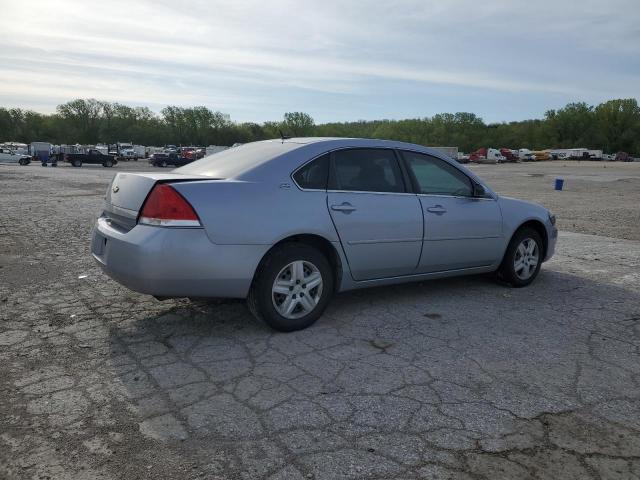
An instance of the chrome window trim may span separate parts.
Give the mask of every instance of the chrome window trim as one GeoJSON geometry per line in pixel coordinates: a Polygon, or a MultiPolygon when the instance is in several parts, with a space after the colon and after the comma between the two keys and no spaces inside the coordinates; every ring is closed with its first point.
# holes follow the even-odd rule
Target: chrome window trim
{"type": "Polygon", "coordinates": [[[355,194],[368,194],[391,195],[398,195],[415,196],[416,194],[412,192],[390,192],[370,191],[366,191],[344,190],[326,190],[327,193],[355,194]]]}
{"type": "Polygon", "coordinates": [[[307,189],[300,186],[295,180],[294,175],[308,164],[323,156],[340,150],[361,149],[365,148],[390,150],[400,155],[400,158],[396,157],[399,163],[403,160],[402,151],[412,152],[433,157],[445,162],[453,167],[468,178],[472,184],[478,183],[486,188],[481,182],[477,182],[474,178],[469,176],[455,161],[455,160],[445,156],[440,156],[439,152],[436,154],[426,152],[412,148],[384,146],[375,147],[343,146],[323,152],[308,160],[291,172],[290,177],[292,181],[300,191],[307,192],[346,193],[366,193],[370,194],[431,196],[449,198],[466,198],[480,200],[490,200],[497,201],[497,196],[474,197],[432,194],[426,194],[415,192],[387,192],[365,191],[342,190],[320,189],[307,189]]]}
{"type": "Polygon", "coordinates": [[[479,197],[471,196],[458,196],[454,195],[436,194],[431,194],[419,193],[414,195],[416,195],[419,197],[426,197],[449,198],[454,198],[474,200],[478,200],[497,201],[497,199],[490,196],[479,197]]]}

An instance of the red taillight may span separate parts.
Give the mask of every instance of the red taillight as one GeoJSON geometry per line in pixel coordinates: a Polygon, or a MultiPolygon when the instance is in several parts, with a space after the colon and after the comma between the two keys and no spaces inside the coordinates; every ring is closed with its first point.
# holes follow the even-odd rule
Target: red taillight
{"type": "Polygon", "coordinates": [[[182,195],[169,185],[165,184],[157,184],[148,196],[141,210],[138,222],[142,224],[161,226],[190,227],[197,226],[201,226],[199,219],[193,208],[182,195]]]}

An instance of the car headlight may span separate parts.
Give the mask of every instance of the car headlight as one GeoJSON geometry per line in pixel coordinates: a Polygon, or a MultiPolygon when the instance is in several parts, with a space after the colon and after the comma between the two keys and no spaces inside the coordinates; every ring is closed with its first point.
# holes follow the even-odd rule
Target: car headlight
{"type": "Polygon", "coordinates": [[[548,215],[550,223],[555,226],[556,222],[556,216],[550,212],[548,212],[548,215]]]}

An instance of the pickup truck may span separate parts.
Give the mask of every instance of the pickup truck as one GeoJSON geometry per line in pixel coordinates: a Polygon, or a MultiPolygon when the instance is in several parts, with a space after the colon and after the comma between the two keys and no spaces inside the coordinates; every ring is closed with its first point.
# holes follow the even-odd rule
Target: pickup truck
{"type": "Polygon", "coordinates": [[[64,161],[69,162],[74,167],[81,167],[83,163],[92,164],[101,164],[105,167],[111,167],[117,164],[117,160],[112,156],[101,152],[97,150],[92,149],[85,153],[74,153],[64,154],[64,161]]]}

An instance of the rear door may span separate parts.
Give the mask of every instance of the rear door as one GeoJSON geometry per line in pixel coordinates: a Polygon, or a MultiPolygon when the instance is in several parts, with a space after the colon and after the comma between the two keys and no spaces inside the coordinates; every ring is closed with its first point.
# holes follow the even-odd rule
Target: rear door
{"type": "Polygon", "coordinates": [[[496,200],[488,196],[478,197],[474,196],[474,185],[472,180],[463,172],[441,159],[416,152],[402,151],[402,155],[410,177],[418,194],[424,217],[424,243],[417,273],[424,273],[485,266],[495,263],[501,256],[504,243],[502,229],[502,215],[496,200]]]}
{"type": "Polygon", "coordinates": [[[393,150],[359,148],[339,150],[332,153],[328,193],[327,198],[329,211],[339,236],[349,264],[352,276],[356,281],[412,274],[418,263],[422,244],[423,224],[422,210],[417,196],[407,190],[397,155],[393,150]]]}

